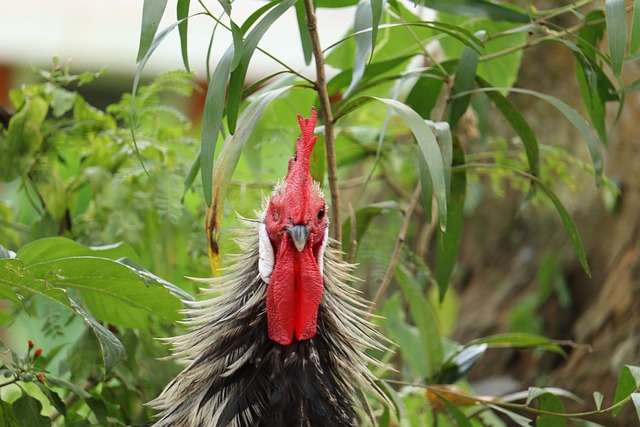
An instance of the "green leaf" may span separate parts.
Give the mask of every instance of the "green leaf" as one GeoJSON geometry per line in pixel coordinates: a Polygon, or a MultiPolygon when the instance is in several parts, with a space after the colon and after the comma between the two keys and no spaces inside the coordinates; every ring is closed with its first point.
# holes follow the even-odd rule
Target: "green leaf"
{"type": "Polygon", "coordinates": [[[470,91],[473,87],[476,75],[476,71],[479,59],[478,53],[467,46],[463,50],[457,66],[453,86],[451,90],[451,95],[453,99],[450,105],[448,121],[452,129],[455,129],[458,121],[466,111],[470,101],[470,94],[464,95],[459,97],[455,97],[456,94],[470,91]]]}
{"type": "MultiPolygon", "coordinates": [[[[405,103],[425,119],[431,118],[431,113],[436,106],[445,81],[446,77],[438,68],[428,70],[428,74],[420,76],[408,94],[405,103]]],[[[447,63],[440,64],[449,72],[449,68],[453,69],[454,61],[447,61],[447,63]]]]}
{"type": "Polygon", "coordinates": [[[525,427],[531,427],[531,420],[519,414],[501,407],[497,405],[489,404],[487,406],[496,411],[504,414],[517,424],[518,426],[525,427]]]}
{"type": "MultiPolygon", "coordinates": [[[[535,134],[526,120],[507,98],[500,93],[495,91],[490,91],[485,93],[491,101],[502,114],[509,123],[513,129],[520,138],[524,146],[531,174],[537,177],[540,177],[539,150],[539,143],[535,134]]],[[[477,81],[480,87],[486,88],[490,86],[487,81],[477,76],[477,81]]]]}
{"type": "Polygon", "coordinates": [[[180,23],[178,27],[180,37],[181,51],[184,66],[187,71],[191,71],[190,70],[188,55],[188,20],[185,20],[188,16],[190,4],[190,0],[177,0],[177,19],[180,23]]]}
{"type": "Polygon", "coordinates": [[[626,19],[625,0],[606,0],[605,8],[606,12],[606,18],[609,47],[611,58],[611,65],[614,75],[619,77],[621,72],[625,54],[627,37],[626,33],[627,23],[626,19]]]}
{"type": "Polygon", "coordinates": [[[240,28],[235,22],[231,21],[230,23],[232,35],[233,43],[233,50],[234,54],[233,59],[231,65],[231,71],[235,70],[240,63],[243,53],[243,46],[244,42],[242,30],[240,28]]]}
{"type": "Polygon", "coordinates": [[[140,42],[136,62],[140,62],[147,54],[151,46],[161,19],[167,4],[167,0],[145,0],[143,7],[140,42]]]}
{"type": "Polygon", "coordinates": [[[298,1],[295,5],[296,15],[301,44],[303,52],[304,61],[307,66],[310,65],[312,57],[312,47],[310,35],[308,29],[306,25],[305,14],[305,9],[304,2],[298,1]]]}
{"type": "Polygon", "coordinates": [[[23,427],[45,427],[51,425],[51,420],[41,414],[42,408],[41,402],[35,398],[29,395],[22,389],[22,395],[12,405],[13,412],[16,418],[23,427]]]}
{"type": "Polygon", "coordinates": [[[65,416],[67,412],[65,404],[57,393],[38,381],[34,382],[42,392],[48,399],[52,406],[61,414],[65,416]]]}
{"type": "Polygon", "coordinates": [[[631,34],[629,54],[632,56],[636,55],[640,46],[640,0],[635,0],[634,2],[632,23],[631,30],[631,34]]]}
{"type": "Polygon", "coordinates": [[[377,383],[393,405],[395,410],[396,416],[399,420],[404,419],[405,415],[404,411],[405,407],[404,402],[396,390],[383,380],[377,381],[377,383]]]}
{"type": "Polygon", "coordinates": [[[226,51],[220,59],[212,75],[206,96],[203,114],[202,137],[200,155],[200,166],[203,191],[207,206],[211,206],[213,196],[212,193],[212,177],[214,165],[214,158],[217,144],[217,140],[222,126],[222,120],[224,109],[224,98],[234,56],[233,49],[231,45],[226,51]]]}
{"type": "Polygon", "coordinates": [[[49,261],[61,258],[77,256],[91,256],[111,259],[116,260],[119,258],[126,257],[138,260],[140,258],[129,244],[121,242],[112,245],[88,247],[67,238],[61,237],[50,237],[32,241],[24,246],[18,251],[17,256],[26,266],[42,262],[49,261]]]}
{"type": "MultiPolygon", "coordinates": [[[[626,365],[622,367],[618,377],[618,382],[614,397],[614,405],[629,397],[632,393],[636,393],[640,385],[640,367],[631,365],[626,365]]],[[[612,411],[612,415],[615,417],[619,413],[623,406],[617,406],[612,411]]],[[[636,404],[634,400],[634,405],[636,404]]]]}
{"type": "Polygon", "coordinates": [[[6,427],[23,427],[22,423],[19,422],[14,413],[12,405],[0,399],[0,421],[2,421],[2,425],[6,427]]]}
{"type": "Polygon", "coordinates": [[[192,186],[200,170],[201,156],[201,148],[199,148],[193,161],[192,162],[185,179],[183,191],[180,202],[183,204],[187,193],[192,186]]]}
{"type": "Polygon", "coordinates": [[[218,2],[222,7],[225,13],[229,16],[231,15],[232,6],[231,4],[231,0],[218,0],[218,2]]]}
{"type": "MultiPolygon", "coordinates": [[[[439,232],[436,252],[436,278],[438,285],[440,303],[444,300],[451,276],[454,269],[459,251],[464,219],[464,203],[466,192],[466,175],[463,171],[452,176],[451,185],[451,195],[448,200],[446,232],[439,232]]],[[[454,164],[464,164],[464,154],[461,147],[457,144],[454,154],[454,164]]]]}
{"type": "Polygon", "coordinates": [[[452,415],[456,421],[456,425],[459,427],[471,427],[472,425],[469,419],[457,406],[444,396],[435,392],[434,392],[446,405],[448,410],[452,415]]]}
{"type": "Polygon", "coordinates": [[[371,26],[372,30],[371,36],[371,40],[372,52],[376,45],[378,31],[378,27],[380,23],[382,16],[383,6],[384,0],[372,0],[370,1],[372,20],[371,26]]]}
{"type": "MultiPolygon", "coordinates": [[[[562,414],[564,414],[564,406],[560,398],[554,394],[546,392],[542,394],[538,397],[539,407],[540,410],[562,414]]],[[[567,423],[565,418],[547,414],[542,414],[537,416],[536,421],[536,426],[553,427],[566,427],[567,423]]]]}
{"type": "Polygon", "coordinates": [[[346,98],[350,97],[353,92],[358,85],[365,71],[366,66],[373,49],[372,40],[372,34],[367,34],[369,31],[373,33],[372,24],[373,17],[372,14],[372,5],[367,0],[361,0],[358,4],[355,15],[354,25],[355,41],[356,45],[355,56],[353,61],[352,76],[351,82],[343,97],[346,98]]]}
{"type": "Polygon", "coordinates": [[[317,8],[341,8],[356,5],[358,2],[358,0],[316,0],[315,3],[317,8]]]}
{"type": "Polygon", "coordinates": [[[582,403],[582,399],[573,393],[567,390],[559,388],[549,387],[545,388],[537,387],[529,387],[528,394],[525,405],[529,405],[532,401],[546,394],[550,394],[559,397],[563,397],[571,399],[578,403],[582,403]]]}
{"type": "Polygon", "coordinates": [[[566,357],[566,354],[562,348],[553,341],[545,337],[533,334],[521,333],[506,333],[502,334],[497,334],[477,339],[465,344],[465,347],[469,347],[475,345],[486,344],[491,348],[539,348],[557,353],[566,357]]]}
{"type": "MultiPolygon", "coordinates": [[[[402,210],[396,201],[384,201],[364,206],[356,210],[355,214],[356,226],[356,241],[360,242],[372,221],[376,216],[383,215],[389,212],[398,212],[402,210]]],[[[351,218],[348,216],[343,223],[342,228],[342,235],[346,237],[350,235],[351,225],[351,218]]],[[[349,239],[345,238],[343,249],[346,253],[349,253],[351,242],[349,239]]]]}
{"type": "Polygon", "coordinates": [[[474,89],[478,92],[507,91],[521,93],[537,97],[546,101],[560,111],[582,135],[586,142],[591,156],[592,162],[595,172],[596,185],[599,186],[602,180],[603,166],[603,159],[602,155],[601,144],[597,134],[585,119],[575,110],[562,101],[552,96],[530,90],[518,88],[497,88],[486,88],[474,89]]]}
{"type": "Polygon", "coordinates": [[[428,166],[424,157],[420,153],[420,148],[416,147],[417,151],[418,151],[416,155],[418,160],[418,171],[421,188],[421,197],[422,205],[426,221],[430,223],[432,219],[433,185],[431,179],[428,166]]]}
{"type": "MultiPolygon", "coordinates": [[[[226,106],[228,127],[231,134],[235,133],[239,110],[248,67],[252,56],[258,44],[265,33],[277,19],[295,4],[296,0],[284,0],[277,3],[251,30],[246,36],[243,47],[242,57],[238,66],[231,74],[229,82],[228,94],[226,106]]],[[[219,98],[216,102],[221,102],[219,98]]],[[[204,150],[203,152],[203,161],[204,159],[204,150]]]]}
{"type": "Polygon", "coordinates": [[[411,276],[400,266],[395,272],[396,279],[408,302],[411,316],[420,334],[420,340],[423,356],[426,360],[428,368],[426,375],[430,379],[442,366],[444,355],[436,317],[431,306],[415,278],[411,276]]]}
{"type": "Polygon", "coordinates": [[[456,15],[461,15],[476,18],[488,18],[494,20],[499,20],[515,22],[530,22],[530,16],[521,9],[508,5],[492,3],[484,0],[413,0],[414,3],[422,5],[432,9],[449,13],[456,15]]]}
{"type": "Polygon", "coordinates": [[[446,185],[447,179],[445,175],[444,163],[442,155],[434,133],[428,124],[414,111],[406,105],[398,101],[390,99],[374,97],[367,97],[386,104],[392,108],[403,120],[411,130],[415,137],[422,154],[428,166],[438,210],[440,229],[444,231],[446,229],[447,207],[447,190],[446,185]]]}

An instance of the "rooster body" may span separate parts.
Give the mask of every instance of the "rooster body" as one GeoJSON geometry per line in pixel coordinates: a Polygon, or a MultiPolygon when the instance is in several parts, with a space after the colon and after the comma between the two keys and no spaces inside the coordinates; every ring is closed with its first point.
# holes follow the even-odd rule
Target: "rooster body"
{"type": "Polygon", "coordinates": [[[370,390],[385,400],[366,364],[379,363],[364,352],[368,348],[381,349],[382,337],[365,318],[367,305],[347,283],[355,279],[350,274],[354,267],[342,261],[340,253],[328,245],[326,208],[322,191],[309,175],[309,156],[316,139],[313,135],[316,118],[314,109],[310,120],[298,117],[302,133],[297,142],[297,155],[290,161],[286,179],[277,184],[259,220],[244,220],[246,227],[239,233],[238,242],[244,253],[234,257],[225,275],[204,281],[211,285],[207,292],[218,295],[209,300],[188,303],[186,322],[191,331],[170,340],[174,347],[174,356],[187,366],[150,405],[161,412],[154,427],[343,426],[359,426],[357,407],[369,411],[364,392],[370,390]]]}

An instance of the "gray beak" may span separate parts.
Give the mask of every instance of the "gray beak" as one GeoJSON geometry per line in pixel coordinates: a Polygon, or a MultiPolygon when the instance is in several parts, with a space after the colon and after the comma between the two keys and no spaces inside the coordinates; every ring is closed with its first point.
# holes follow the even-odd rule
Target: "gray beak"
{"type": "Polygon", "coordinates": [[[285,229],[286,232],[292,240],[297,250],[300,252],[305,248],[311,229],[305,225],[297,225],[291,226],[285,229]]]}

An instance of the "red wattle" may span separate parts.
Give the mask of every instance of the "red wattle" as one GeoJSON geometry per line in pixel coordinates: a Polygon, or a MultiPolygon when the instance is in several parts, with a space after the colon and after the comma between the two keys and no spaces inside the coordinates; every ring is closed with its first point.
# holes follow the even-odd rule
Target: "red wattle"
{"type": "Polygon", "coordinates": [[[285,233],[277,253],[275,264],[268,287],[266,304],[268,335],[271,340],[283,345],[288,345],[293,341],[294,335],[297,340],[305,340],[313,337],[316,333],[317,314],[323,290],[323,282],[321,273],[312,252],[310,244],[302,252],[298,251],[285,233]]]}

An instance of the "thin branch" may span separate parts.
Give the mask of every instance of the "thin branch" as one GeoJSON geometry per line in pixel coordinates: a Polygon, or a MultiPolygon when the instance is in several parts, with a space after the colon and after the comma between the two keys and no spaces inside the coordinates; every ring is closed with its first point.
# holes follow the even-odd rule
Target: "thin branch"
{"type": "Polygon", "coordinates": [[[421,194],[421,187],[419,181],[418,183],[405,212],[402,225],[396,241],[396,244],[388,267],[384,278],[377,291],[370,308],[370,313],[374,312],[383,300],[385,293],[391,282],[396,267],[399,261],[401,250],[404,244],[405,239],[409,224],[421,194]]]}
{"type": "Polygon", "coordinates": [[[327,83],[324,66],[324,55],[321,46],[317,28],[317,22],[314,7],[313,0],[304,0],[306,25],[310,35],[311,43],[316,65],[316,89],[318,93],[320,106],[322,111],[325,127],[325,142],[329,189],[331,193],[331,216],[330,233],[333,238],[341,245],[342,238],[341,233],[341,224],[340,201],[338,185],[337,167],[333,126],[334,122],[331,104],[327,88],[327,83]]]}

